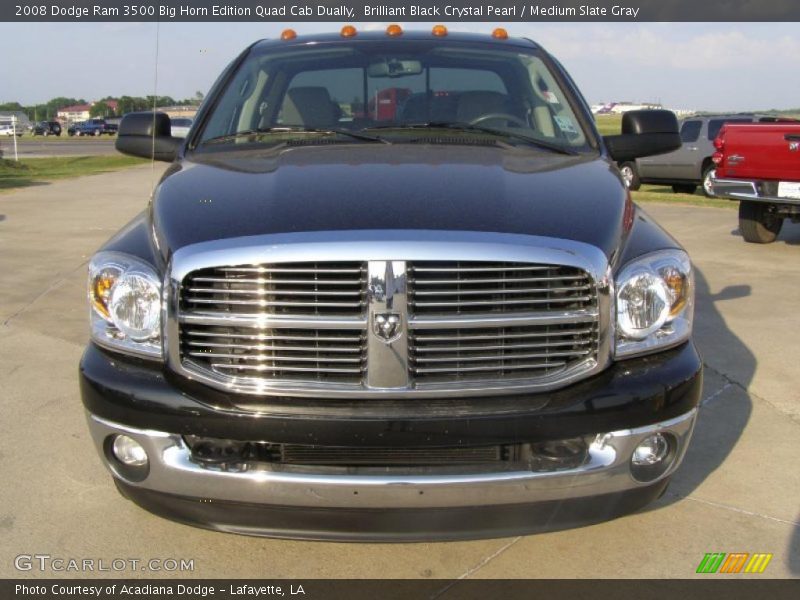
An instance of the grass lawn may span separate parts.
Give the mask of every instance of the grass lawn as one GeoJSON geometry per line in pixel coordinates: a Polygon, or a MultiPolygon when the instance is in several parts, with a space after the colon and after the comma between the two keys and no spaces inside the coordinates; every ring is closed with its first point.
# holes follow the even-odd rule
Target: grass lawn
{"type": "Polygon", "coordinates": [[[739,203],[735,201],[720,199],[707,198],[699,191],[694,194],[690,194],[676,193],[672,191],[671,187],[662,185],[642,185],[639,191],[630,193],[634,202],[639,203],[657,202],[661,203],[680,204],[685,204],[708,207],[731,209],[738,209],[739,203]]]}
{"type": "Polygon", "coordinates": [[[45,158],[26,159],[18,162],[0,159],[0,192],[36,185],[49,181],[108,172],[142,164],[146,164],[150,161],[133,157],[113,156],[88,156],[45,158]]]}
{"type": "Polygon", "coordinates": [[[598,130],[601,135],[615,135],[621,133],[621,125],[622,115],[614,114],[608,115],[596,115],[595,120],[598,130]]]}

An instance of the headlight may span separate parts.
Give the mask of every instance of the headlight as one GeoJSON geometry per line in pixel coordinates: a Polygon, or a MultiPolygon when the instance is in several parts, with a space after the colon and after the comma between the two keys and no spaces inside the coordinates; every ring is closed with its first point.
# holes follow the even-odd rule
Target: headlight
{"type": "Polygon", "coordinates": [[[623,358],[658,351],[684,342],[691,336],[694,304],[694,285],[692,268],[687,254],[679,250],[665,250],[643,256],[626,265],[616,278],[616,323],[617,327],[616,358],[623,358]]]}
{"type": "Polygon", "coordinates": [[[102,346],[151,358],[162,357],[161,336],[161,282],[153,267],[135,257],[116,252],[101,252],[94,256],[89,266],[88,295],[91,308],[90,315],[92,339],[102,346]]]}

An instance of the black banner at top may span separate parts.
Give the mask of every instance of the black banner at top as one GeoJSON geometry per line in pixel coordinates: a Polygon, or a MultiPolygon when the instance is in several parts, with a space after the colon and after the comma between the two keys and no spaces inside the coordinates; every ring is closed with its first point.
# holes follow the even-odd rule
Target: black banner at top
{"type": "Polygon", "coordinates": [[[30,0],[4,0],[0,5],[0,21],[10,22],[77,21],[246,22],[298,22],[321,21],[348,22],[392,21],[409,22],[417,21],[530,22],[652,22],[664,21],[687,22],[718,21],[737,22],[800,21],[800,2],[796,0],[493,0],[360,0],[30,0]]]}

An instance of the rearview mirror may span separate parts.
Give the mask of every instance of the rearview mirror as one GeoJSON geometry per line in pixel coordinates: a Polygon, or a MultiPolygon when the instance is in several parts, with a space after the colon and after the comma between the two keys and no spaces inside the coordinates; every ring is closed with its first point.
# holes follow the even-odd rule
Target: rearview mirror
{"type": "Polygon", "coordinates": [[[386,59],[371,63],[368,68],[368,76],[371,78],[394,78],[415,75],[422,73],[423,69],[421,62],[416,60],[400,60],[396,58],[384,58],[386,59]]]}
{"type": "Polygon", "coordinates": [[[115,146],[117,150],[124,154],[167,162],[171,162],[177,157],[177,152],[184,140],[180,138],[172,138],[171,133],[171,123],[168,114],[157,112],[138,112],[127,114],[121,121],[115,146]]]}
{"type": "Polygon", "coordinates": [[[628,161],[643,157],[666,153],[678,149],[681,145],[677,119],[673,112],[666,110],[637,110],[624,113],[622,120],[622,135],[604,136],[605,144],[612,159],[618,162],[628,161]]]}

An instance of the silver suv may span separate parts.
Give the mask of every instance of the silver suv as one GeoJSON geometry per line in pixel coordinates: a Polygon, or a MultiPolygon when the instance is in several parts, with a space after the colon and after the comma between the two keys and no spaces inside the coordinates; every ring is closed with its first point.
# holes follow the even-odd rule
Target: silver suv
{"type": "Polygon", "coordinates": [[[711,157],[715,150],[713,141],[725,123],[745,123],[775,120],[771,117],[749,114],[735,114],[733,115],[715,115],[691,117],[681,122],[680,132],[682,147],[670,153],[643,158],[619,164],[620,171],[629,189],[636,191],[642,183],[664,184],[671,185],[675,193],[694,194],[699,184],[707,197],[714,197],[712,179],[714,167],[711,157]]]}

